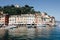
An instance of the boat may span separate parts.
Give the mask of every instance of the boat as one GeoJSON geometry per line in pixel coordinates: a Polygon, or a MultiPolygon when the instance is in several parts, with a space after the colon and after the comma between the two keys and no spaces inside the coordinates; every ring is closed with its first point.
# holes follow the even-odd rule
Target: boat
{"type": "Polygon", "coordinates": [[[38,27],[46,27],[46,24],[37,24],[38,27]]]}
{"type": "Polygon", "coordinates": [[[12,29],[18,27],[14,25],[10,25],[4,28],[5,29],[12,29]]]}
{"type": "Polygon", "coordinates": [[[36,28],[36,24],[27,24],[26,26],[29,28],[36,28]]]}

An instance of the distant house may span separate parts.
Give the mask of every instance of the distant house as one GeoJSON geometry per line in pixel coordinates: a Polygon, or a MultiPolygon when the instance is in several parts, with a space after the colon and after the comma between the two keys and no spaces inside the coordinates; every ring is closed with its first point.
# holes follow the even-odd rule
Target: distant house
{"type": "Polygon", "coordinates": [[[56,24],[55,19],[55,17],[51,16],[51,21],[49,21],[53,24],[50,25],[55,25],[56,24]]]}
{"type": "Polygon", "coordinates": [[[41,16],[42,16],[43,22],[43,23],[53,25],[55,25],[55,18],[53,16],[47,15],[44,11],[41,16]]]}

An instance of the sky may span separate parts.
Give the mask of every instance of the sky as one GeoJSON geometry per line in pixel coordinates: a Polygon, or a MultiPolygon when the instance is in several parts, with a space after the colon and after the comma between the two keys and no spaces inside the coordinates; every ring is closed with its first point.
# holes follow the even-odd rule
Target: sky
{"type": "Polygon", "coordinates": [[[54,16],[58,22],[59,20],[60,22],[60,0],[0,0],[0,6],[2,6],[14,4],[14,5],[17,4],[21,6],[28,5],[33,6],[36,11],[45,12],[49,15],[54,16]]]}

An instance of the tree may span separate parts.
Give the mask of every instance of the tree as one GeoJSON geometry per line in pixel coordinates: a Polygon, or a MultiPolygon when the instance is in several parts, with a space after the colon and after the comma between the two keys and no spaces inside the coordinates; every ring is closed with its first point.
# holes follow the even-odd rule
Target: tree
{"type": "Polygon", "coordinates": [[[10,15],[16,15],[20,13],[21,12],[20,8],[17,8],[13,5],[9,6],[4,6],[3,9],[4,13],[8,13],[10,15]]]}
{"type": "Polygon", "coordinates": [[[34,13],[33,7],[29,6],[30,5],[26,5],[21,8],[22,10],[21,9],[22,14],[32,13],[33,12],[34,13]]]}
{"type": "Polygon", "coordinates": [[[46,14],[48,13],[44,12],[45,15],[48,15],[46,14]]]}
{"type": "Polygon", "coordinates": [[[2,11],[3,10],[1,6],[0,7],[0,11],[2,11]]]}
{"type": "Polygon", "coordinates": [[[21,14],[19,15],[24,14],[29,14],[29,13],[33,14],[37,11],[34,10],[34,7],[27,5],[17,8],[13,5],[9,5],[11,6],[8,5],[6,6],[5,6],[2,8],[0,7],[1,10],[4,10],[2,11],[6,14],[13,15],[17,15],[21,14]]]}

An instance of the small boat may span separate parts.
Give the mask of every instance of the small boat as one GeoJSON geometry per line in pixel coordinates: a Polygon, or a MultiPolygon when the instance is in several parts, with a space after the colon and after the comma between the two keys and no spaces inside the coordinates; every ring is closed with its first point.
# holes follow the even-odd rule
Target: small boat
{"type": "Polygon", "coordinates": [[[36,25],[34,24],[30,24],[26,25],[28,28],[36,28],[36,25]]]}
{"type": "Polygon", "coordinates": [[[37,24],[38,27],[46,27],[46,24],[37,24]]]}
{"type": "Polygon", "coordinates": [[[28,28],[32,28],[32,25],[28,24],[30,25],[26,25],[28,28]]]}
{"type": "Polygon", "coordinates": [[[7,29],[12,29],[18,27],[14,25],[10,25],[4,28],[7,29]]]}

